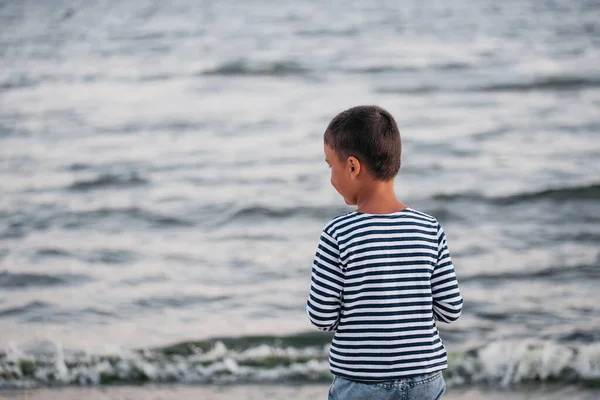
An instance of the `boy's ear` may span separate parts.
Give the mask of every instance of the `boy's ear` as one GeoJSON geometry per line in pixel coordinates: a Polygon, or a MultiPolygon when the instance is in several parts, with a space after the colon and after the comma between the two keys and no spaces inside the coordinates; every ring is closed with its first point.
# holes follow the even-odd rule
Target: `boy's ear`
{"type": "Polygon", "coordinates": [[[351,178],[354,179],[359,175],[361,168],[361,167],[360,163],[358,159],[352,156],[348,157],[347,162],[351,178]]]}

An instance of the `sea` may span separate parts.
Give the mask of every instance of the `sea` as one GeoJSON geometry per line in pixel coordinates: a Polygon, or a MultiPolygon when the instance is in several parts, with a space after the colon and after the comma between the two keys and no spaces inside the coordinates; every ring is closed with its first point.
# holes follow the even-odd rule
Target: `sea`
{"type": "Polygon", "coordinates": [[[449,394],[475,390],[484,398],[541,398],[555,391],[575,400],[600,396],[600,29],[599,0],[457,0],[287,1],[97,0],[0,0],[0,395],[61,398],[60,393],[129,393],[126,398],[150,398],[154,390],[191,390],[190,398],[207,398],[223,389],[225,398],[325,398],[330,380],[327,357],[331,335],[311,328],[305,313],[312,261],[321,230],[332,217],[352,211],[331,186],[323,152],[323,133],[330,120],[340,111],[359,104],[378,104],[397,119],[403,142],[402,168],[395,182],[397,196],[411,207],[434,216],[444,226],[465,303],[459,322],[438,326],[450,357],[445,376],[449,394]]]}

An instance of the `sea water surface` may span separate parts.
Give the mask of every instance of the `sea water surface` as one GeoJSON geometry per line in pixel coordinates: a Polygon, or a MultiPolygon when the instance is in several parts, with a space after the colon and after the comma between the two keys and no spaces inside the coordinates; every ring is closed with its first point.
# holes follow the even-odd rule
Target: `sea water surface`
{"type": "Polygon", "coordinates": [[[403,137],[403,165],[396,182],[398,196],[411,207],[435,216],[445,228],[466,306],[458,323],[439,326],[452,360],[446,377],[450,384],[518,385],[529,380],[591,385],[600,380],[600,4],[596,1],[393,1],[349,2],[312,0],[304,2],[107,0],[95,2],[51,0],[47,1],[0,1],[0,347],[0,388],[134,382],[251,383],[328,381],[327,348],[330,336],[314,332],[304,314],[312,259],[320,232],[331,217],[350,211],[331,187],[322,149],[322,134],[330,119],[343,109],[360,104],[379,104],[395,115],[403,137]]]}

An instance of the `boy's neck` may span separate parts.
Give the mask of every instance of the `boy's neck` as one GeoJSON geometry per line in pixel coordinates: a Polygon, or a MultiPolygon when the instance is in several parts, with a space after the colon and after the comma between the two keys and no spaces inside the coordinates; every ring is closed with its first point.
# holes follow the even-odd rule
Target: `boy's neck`
{"type": "Polygon", "coordinates": [[[396,197],[394,190],[394,180],[382,182],[373,180],[367,184],[361,194],[357,195],[357,212],[372,214],[388,214],[400,211],[408,207],[403,203],[396,197]]]}

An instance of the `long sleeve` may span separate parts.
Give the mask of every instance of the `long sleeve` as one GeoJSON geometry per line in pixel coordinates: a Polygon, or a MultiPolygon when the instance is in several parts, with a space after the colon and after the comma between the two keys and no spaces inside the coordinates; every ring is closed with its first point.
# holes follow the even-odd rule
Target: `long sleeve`
{"type": "Polygon", "coordinates": [[[319,243],[313,263],[311,277],[310,291],[306,308],[308,317],[311,323],[319,329],[326,331],[331,331],[337,328],[339,321],[341,305],[341,296],[343,288],[344,278],[344,272],[340,266],[339,255],[339,248],[336,239],[324,231],[321,235],[319,243]]]}
{"type": "Polygon", "coordinates": [[[438,259],[431,278],[431,286],[433,297],[433,308],[434,318],[439,321],[449,323],[457,320],[462,312],[463,299],[460,293],[454,267],[450,255],[445,234],[441,226],[438,223],[438,231],[437,235],[438,243],[438,259]]]}

